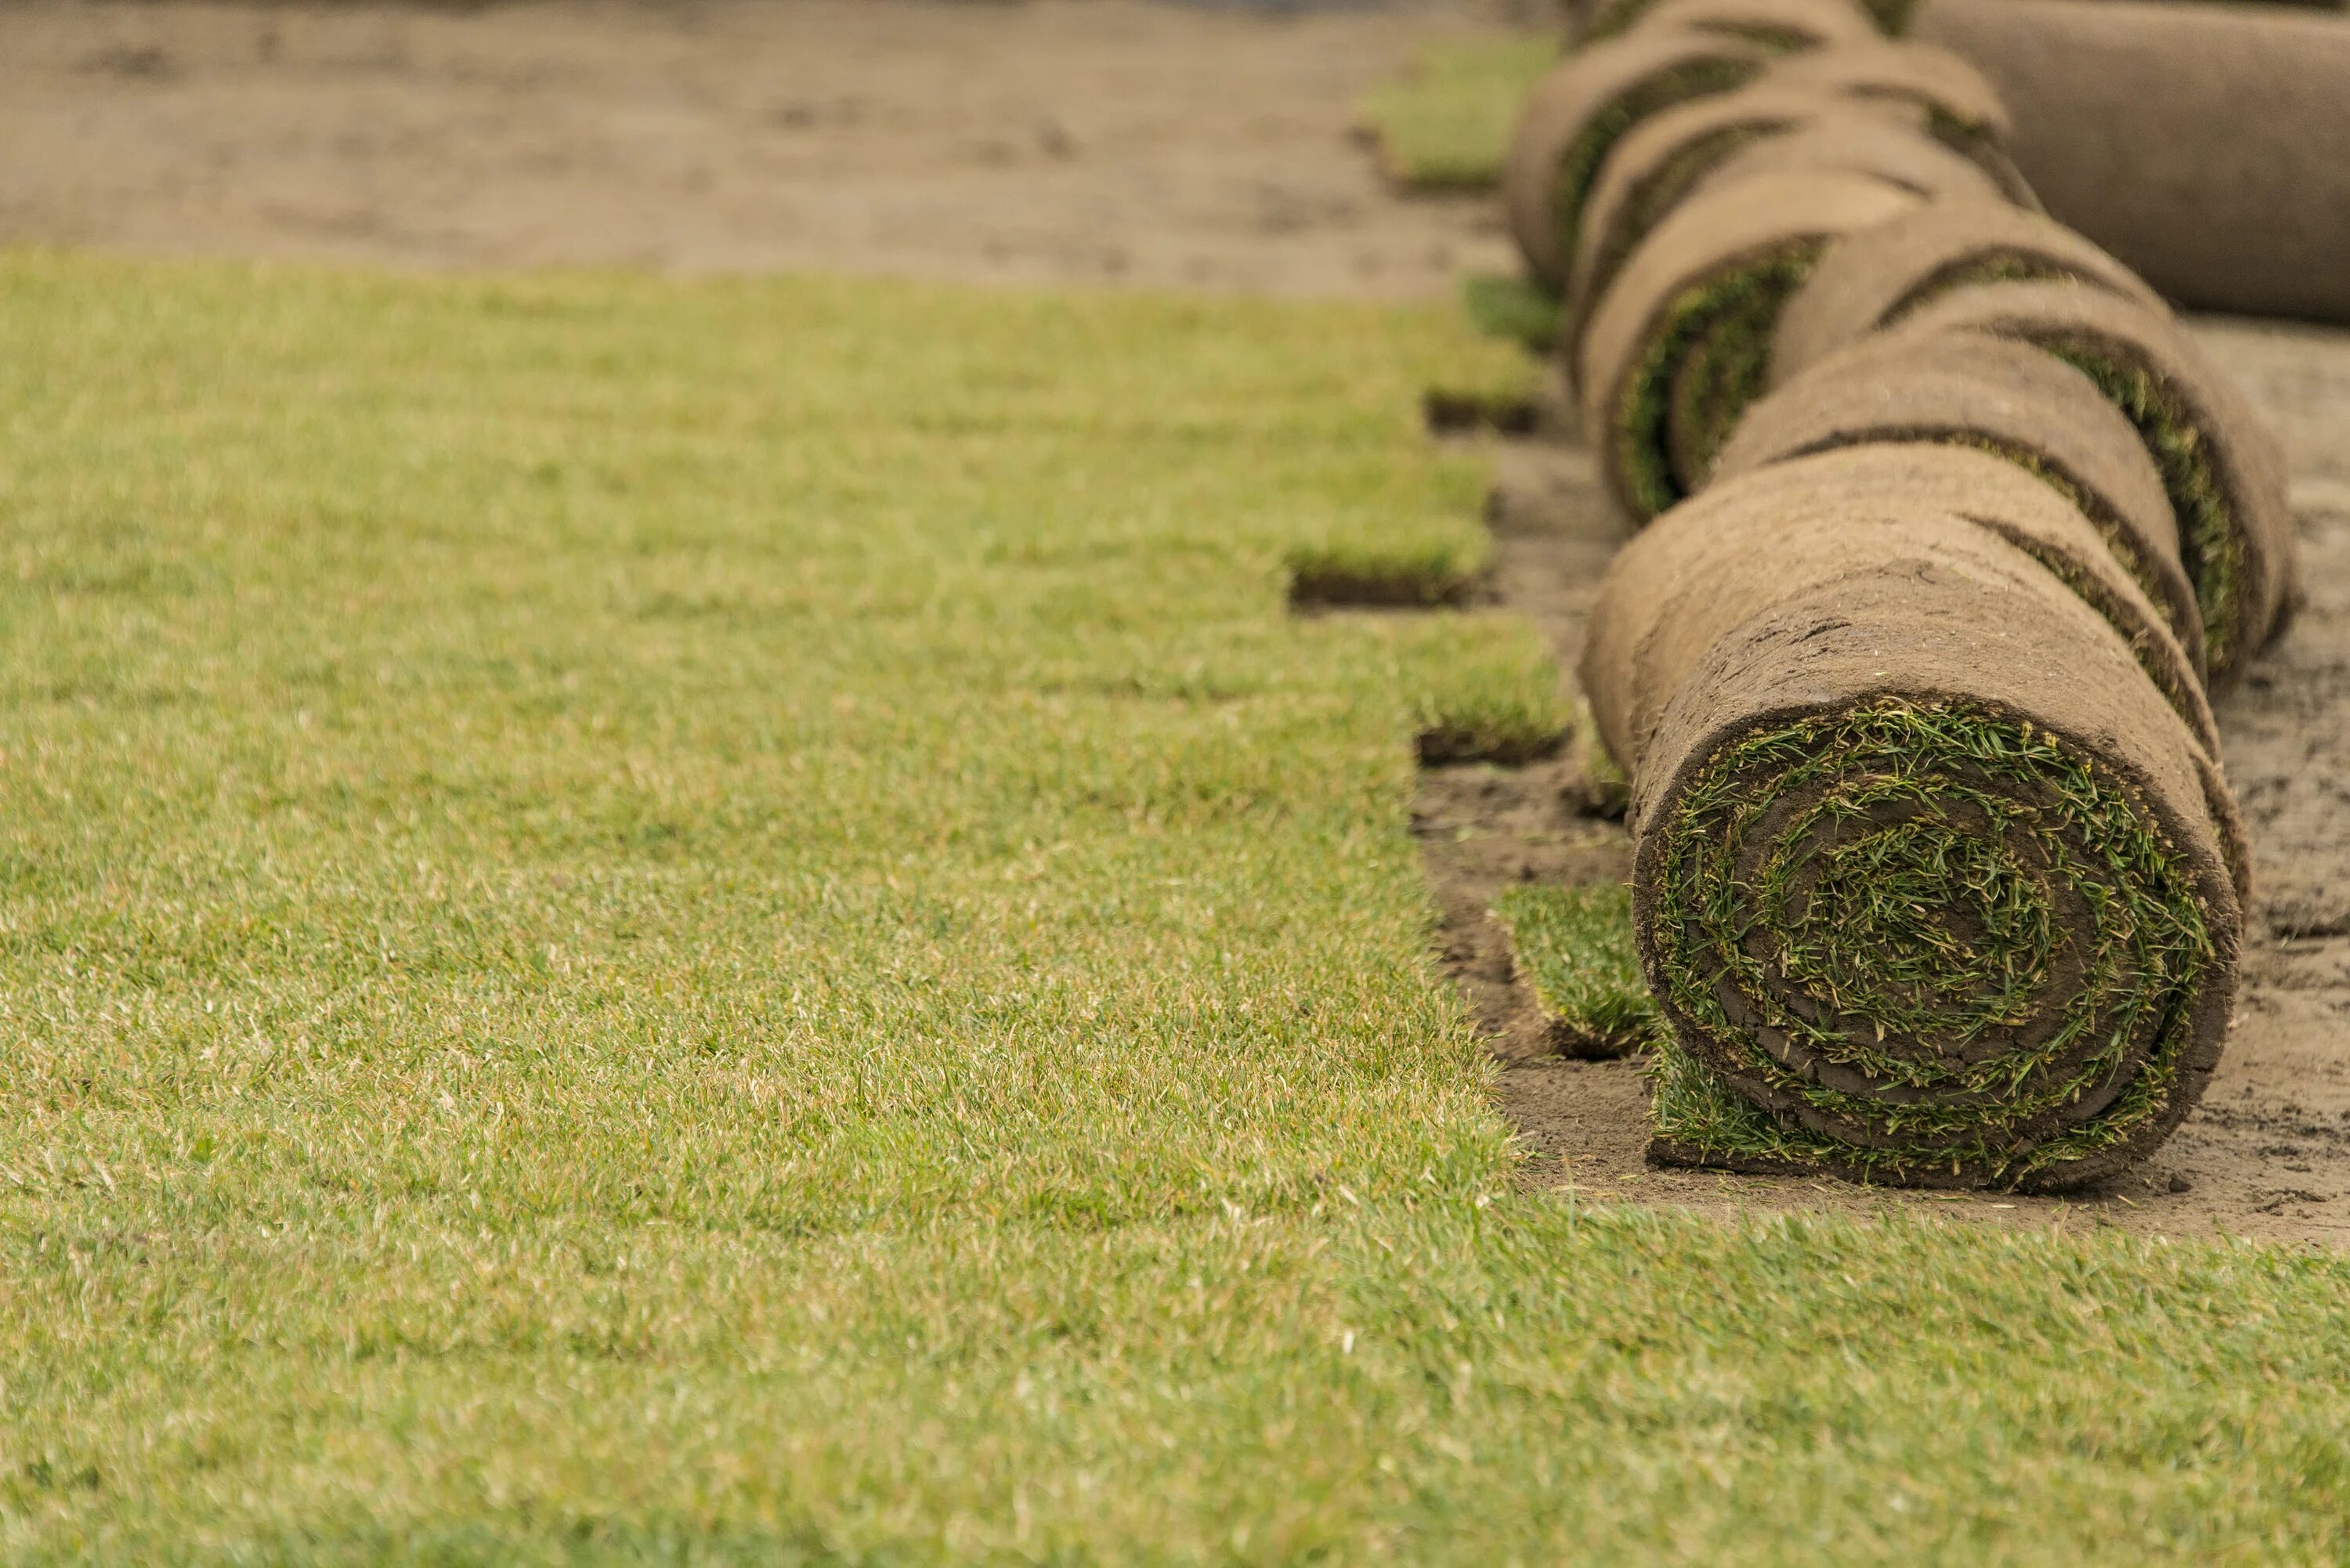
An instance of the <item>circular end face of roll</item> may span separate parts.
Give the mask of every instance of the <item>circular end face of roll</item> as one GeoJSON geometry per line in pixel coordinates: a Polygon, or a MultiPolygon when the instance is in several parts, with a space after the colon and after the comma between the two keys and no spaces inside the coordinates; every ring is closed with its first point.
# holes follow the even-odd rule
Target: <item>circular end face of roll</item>
{"type": "Polygon", "coordinates": [[[1579,379],[1587,431],[1614,494],[1630,517],[1643,522],[1693,491],[1744,407],[1765,388],[1778,313],[1811,270],[1824,245],[1837,236],[1888,220],[1917,203],[1917,196],[1869,177],[1820,170],[1709,184],[1674,210],[1636,247],[1598,304],[1581,341],[1579,379]]]}
{"type": "Polygon", "coordinates": [[[1534,276],[1555,291],[1564,288],[1576,246],[1584,204],[1604,161],[1618,138],[1650,115],[1681,102],[1742,86],[1761,70],[1768,56],[1761,45],[1726,35],[1668,29],[1608,40],[1572,54],[1539,80],[1515,126],[1503,175],[1504,206],[1513,235],[1534,276]]]}
{"type": "Polygon", "coordinates": [[[1720,33],[1750,40],[1775,52],[1794,53],[1840,46],[1885,42],[1883,33],[1870,13],[1850,0],[1657,0],[1638,20],[1637,30],[1647,31],[1673,27],[1720,33]]]}
{"type": "Polygon", "coordinates": [[[2202,615],[2180,559],[2176,522],[2161,477],[2134,426],[2081,371],[2030,344],[1950,331],[1920,337],[1904,334],[1864,339],[1821,360],[1752,405],[1718,458],[1709,483],[1716,485],[1764,467],[1813,454],[1878,444],[1929,444],[1998,458],[2077,513],[2102,540],[2106,556],[2144,592],[2199,678],[2204,668],[2202,615]]]}
{"type": "Polygon", "coordinates": [[[1642,836],[1635,916],[1644,965],[1683,1049],[1767,1114],[1768,1139],[1823,1169],[1898,1182],[2061,1189],[2110,1175],[2160,1144],[2200,1095],[2221,1049],[2234,982],[2236,911],[2224,886],[2199,874],[2211,843],[2181,844],[2182,828],[2085,739],[2046,730],[2023,712],[1960,698],[1923,700],[1893,691],[1774,713],[1723,732],[1679,777],[1642,836]]]}
{"type": "Polygon", "coordinates": [[[2079,369],[2135,425],[2162,479],[2176,518],[2182,566],[2193,585],[2203,622],[2206,660],[2214,687],[2229,684],[2282,626],[2293,590],[2295,556],[2282,447],[2247,400],[2168,315],[2106,289],[2062,280],[1981,283],[1950,290],[1905,314],[1893,332],[1908,340],[1949,331],[1971,331],[2031,344],[2079,369]]]}
{"type": "Polygon", "coordinates": [[[1634,770],[1635,919],[1643,966],[1682,1051],[1755,1108],[1754,1134],[1782,1161],[1877,1180],[2063,1187],[2116,1170],[2160,1141],[2199,1094],[2225,1038],[2243,908],[2229,864],[2234,807],[2204,750],[2109,625],[2036,560],[1968,518],[1880,490],[1858,497],[1771,493],[1768,470],[1679,507],[1622,550],[1595,608],[1583,673],[1601,730],[1634,770]]]}
{"type": "Polygon", "coordinates": [[[1950,192],[1831,247],[1781,318],[1772,351],[1774,379],[1783,380],[1829,353],[1890,326],[1952,290],[1987,282],[2052,280],[2078,282],[2134,301],[2144,309],[2167,315],[2167,306],[2133,273],[2104,250],[2050,217],[1986,196],[1950,192]]]}

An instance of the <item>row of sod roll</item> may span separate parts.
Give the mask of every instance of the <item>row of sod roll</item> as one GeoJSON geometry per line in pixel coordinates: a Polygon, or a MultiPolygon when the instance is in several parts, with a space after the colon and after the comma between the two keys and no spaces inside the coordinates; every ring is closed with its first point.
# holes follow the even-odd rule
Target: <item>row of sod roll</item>
{"type": "MultiPolygon", "coordinates": [[[[2338,0],[2202,4],[2172,0],[1867,0],[1866,16],[1887,34],[1935,46],[1967,62],[1996,92],[2015,121],[2003,147],[2055,214],[2121,258],[2171,299],[2195,308],[2350,323],[2350,4],[2338,0]]],[[[1570,36],[1585,47],[1650,30],[1682,0],[1569,0],[1570,36]]],[[[1757,11],[1747,32],[1783,47],[1806,36],[1779,24],[1776,5],[1757,11]]]]}
{"type": "Polygon", "coordinates": [[[2293,546],[2277,444],[2147,285],[2101,247],[2046,215],[2009,152],[2017,128],[1981,72],[1932,45],[1883,35],[1890,15],[1850,0],[1669,0],[1615,9],[1535,91],[1508,165],[1509,217],[1531,271],[1561,298],[1559,351],[1606,486],[1636,528],[1601,586],[1579,669],[1597,741],[1630,781],[1632,944],[1658,1011],[1652,1155],[1669,1163],[1932,1185],[2062,1189],[2105,1178],[2158,1146],[2201,1096],[2230,1024],[2250,866],[2208,699],[2282,629],[2294,596],[2293,546]]]}

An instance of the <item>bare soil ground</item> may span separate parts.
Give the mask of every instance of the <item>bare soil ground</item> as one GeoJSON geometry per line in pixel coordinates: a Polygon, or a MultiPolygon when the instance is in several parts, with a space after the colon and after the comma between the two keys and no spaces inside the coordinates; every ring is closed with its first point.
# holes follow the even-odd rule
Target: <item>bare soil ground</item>
{"type": "Polygon", "coordinates": [[[1118,282],[1292,294],[1412,294],[1444,288],[1460,266],[1504,261],[1500,223],[1482,200],[1404,204],[1389,200],[1349,135],[1353,100],[1434,34],[1482,25],[1462,8],[1272,16],[1098,0],[920,5],[897,0],[541,0],[464,9],[378,4],[94,4],[88,0],[5,0],[0,16],[0,238],[170,253],[316,256],[435,268],[588,263],[711,271],[815,266],[987,280],[1118,282]]]}
{"type": "MultiPolygon", "coordinates": [[[[316,257],[420,268],[616,264],[693,271],[816,266],[993,281],[1134,284],[1290,294],[1434,295],[1510,257],[1489,198],[1401,199],[1384,190],[1350,133],[1355,98],[1432,36],[1493,25],[1505,4],[1279,16],[1096,0],[1043,0],[1006,6],[878,0],[546,0],[457,10],[376,4],[153,5],[15,0],[0,5],[0,241],[178,254],[316,257]]],[[[2210,1099],[2155,1162],[2105,1192],[2068,1200],[1898,1195],[1835,1185],[1669,1173],[1646,1167],[1645,1086],[1637,1063],[1565,1063],[1548,1054],[1485,904],[1508,878],[1621,877],[1629,857],[1622,830],[1568,804],[1574,763],[1428,772],[1414,817],[1446,919],[1447,955],[1503,1058],[1503,1104],[1543,1155],[1535,1178],[1605,1195],[1726,1210],[1915,1205],[1969,1218],[2350,1242],[2350,334],[2216,321],[2198,330],[2275,421],[2291,448],[2311,603],[2290,635],[2220,706],[2231,771],[2254,829],[2261,886],[2239,1028],[2210,1099]]],[[[1496,509],[1503,602],[1542,624],[1571,669],[1584,613],[1616,534],[1581,454],[1539,434],[1505,446],[1496,509]]]]}

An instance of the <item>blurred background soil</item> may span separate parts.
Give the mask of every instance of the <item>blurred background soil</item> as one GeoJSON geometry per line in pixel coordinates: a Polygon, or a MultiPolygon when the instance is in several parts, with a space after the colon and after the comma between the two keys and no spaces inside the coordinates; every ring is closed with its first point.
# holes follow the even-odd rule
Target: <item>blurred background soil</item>
{"type": "Polygon", "coordinates": [[[0,242],[55,242],[160,253],[319,257],[432,268],[573,263],[706,271],[816,266],[989,280],[1119,282],[1289,294],[1411,295],[1444,289],[1461,267],[1504,265],[1508,252],[1490,200],[1389,201],[1350,132],[1354,100],[1432,37],[1497,26],[1503,11],[1471,6],[1282,13],[1095,0],[930,4],[891,0],[546,0],[466,8],[387,5],[92,4],[83,0],[7,0],[0,5],[0,242]]]}

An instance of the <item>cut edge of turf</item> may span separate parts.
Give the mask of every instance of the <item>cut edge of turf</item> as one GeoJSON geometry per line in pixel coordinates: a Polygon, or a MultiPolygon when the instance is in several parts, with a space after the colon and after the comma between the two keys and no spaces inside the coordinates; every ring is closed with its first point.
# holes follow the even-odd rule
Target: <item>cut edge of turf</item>
{"type": "Polygon", "coordinates": [[[1286,554],[1287,601],[1294,609],[1309,610],[1354,607],[1391,608],[1460,608],[1491,600],[1492,566],[1488,556],[1440,542],[1417,549],[1342,543],[1295,545],[1286,554]]]}
{"type": "Polygon", "coordinates": [[[1536,280],[1523,276],[1495,274],[1473,274],[1464,276],[1461,285],[1461,306],[1474,327],[1484,335],[1517,343],[1537,355],[1548,355],[1557,348],[1563,330],[1563,301],[1536,280]]]}
{"type": "Polygon", "coordinates": [[[1525,98],[1562,51],[1558,37],[1547,32],[1436,43],[1423,48],[1400,77],[1374,88],[1358,100],[1356,112],[1357,133],[1373,148],[1381,176],[1402,191],[1437,193],[1492,190],[1501,183],[1511,130],[1525,98]]]}
{"type": "Polygon", "coordinates": [[[1634,941],[1629,887],[1617,882],[1574,886],[1523,882],[1503,889],[1492,907],[1510,940],[1513,970],[1529,989],[1546,1023],[1549,1042],[1562,1055],[1580,1059],[1614,1059],[1659,1044],[1664,1030],[1662,1016],[1642,977],[1634,941]]]}

